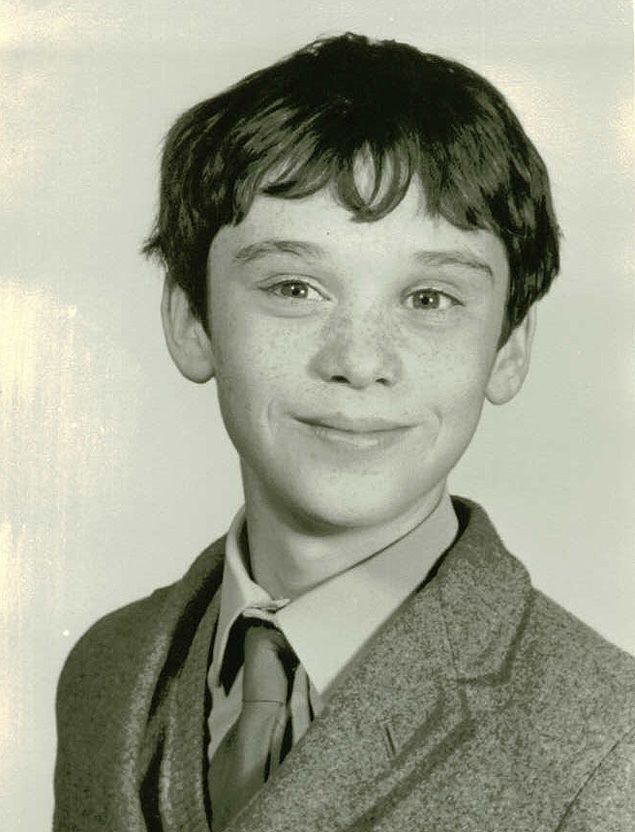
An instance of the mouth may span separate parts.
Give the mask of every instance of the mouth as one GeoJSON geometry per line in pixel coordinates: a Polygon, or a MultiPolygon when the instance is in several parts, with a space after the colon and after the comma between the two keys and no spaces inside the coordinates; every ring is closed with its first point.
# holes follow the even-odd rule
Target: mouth
{"type": "Polygon", "coordinates": [[[319,438],[328,442],[346,445],[361,449],[366,448],[385,447],[400,440],[414,425],[397,422],[374,417],[350,417],[343,414],[331,414],[323,416],[296,417],[296,421],[306,426],[319,438]]]}

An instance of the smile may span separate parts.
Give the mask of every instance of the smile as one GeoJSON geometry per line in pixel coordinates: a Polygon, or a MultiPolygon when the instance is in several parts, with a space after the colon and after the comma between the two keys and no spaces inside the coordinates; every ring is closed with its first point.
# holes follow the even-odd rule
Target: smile
{"type": "Polygon", "coordinates": [[[352,418],[338,414],[330,416],[322,417],[298,418],[297,421],[308,428],[314,436],[323,441],[343,447],[348,447],[361,450],[368,449],[386,448],[400,441],[403,437],[413,426],[393,422],[375,418],[352,418]]]}

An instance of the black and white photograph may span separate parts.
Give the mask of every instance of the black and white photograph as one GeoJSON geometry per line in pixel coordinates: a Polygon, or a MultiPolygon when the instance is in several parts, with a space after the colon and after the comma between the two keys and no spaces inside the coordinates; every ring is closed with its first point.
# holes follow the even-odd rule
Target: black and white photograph
{"type": "Polygon", "coordinates": [[[393,3],[215,0],[98,3],[94,0],[6,0],[0,7],[0,576],[0,829],[72,832],[629,832],[635,828],[635,303],[633,288],[633,11],[627,1],[397,0],[393,3]]]}

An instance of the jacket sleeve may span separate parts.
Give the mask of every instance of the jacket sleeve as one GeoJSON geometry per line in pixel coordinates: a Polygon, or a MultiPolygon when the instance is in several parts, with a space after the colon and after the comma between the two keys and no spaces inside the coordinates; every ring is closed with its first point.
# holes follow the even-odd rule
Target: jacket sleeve
{"type": "Polygon", "coordinates": [[[91,832],[98,829],[127,830],[133,832],[145,828],[140,819],[135,767],[136,738],[145,722],[149,693],[144,694],[144,680],[151,680],[153,673],[146,644],[152,612],[156,612],[156,601],[153,597],[110,614],[92,626],[71,651],[62,671],[58,685],[56,705],[58,744],[55,771],[55,806],[53,827],[56,832],[91,832]]]}
{"type": "Polygon", "coordinates": [[[572,803],[556,832],[633,832],[635,828],[635,728],[615,745],[591,775],[572,803]]]}

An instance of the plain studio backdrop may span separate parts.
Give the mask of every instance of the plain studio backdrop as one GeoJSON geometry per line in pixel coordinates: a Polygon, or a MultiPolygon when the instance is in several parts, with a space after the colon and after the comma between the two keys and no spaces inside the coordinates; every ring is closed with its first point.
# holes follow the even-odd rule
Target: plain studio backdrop
{"type": "Polygon", "coordinates": [[[221,425],[213,386],[189,385],[174,369],[164,348],[158,311],[162,275],[138,255],[156,206],[160,139],[181,110],[320,35],[351,31],[400,40],[465,62],[494,82],[508,98],[548,164],[564,238],[561,276],[540,309],[534,356],[526,387],[514,403],[499,409],[487,406],[474,443],[451,480],[452,492],[474,497],[486,507],[509,548],[527,564],[535,584],[614,642],[633,651],[634,570],[632,288],[632,72],[630,7],[619,0],[442,0],[317,2],[313,0],[196,0],[192,2],[5,2],[1,10],[0,165],[3,186],[0,207],[0,645],[0,826],[8,831],[46,829],[50,825],[55,734],[53,711],[56,680],[68,649],[97,617],[178,578],[201,548],[224,531],[242,499],[237,462],[221,425]]]}

